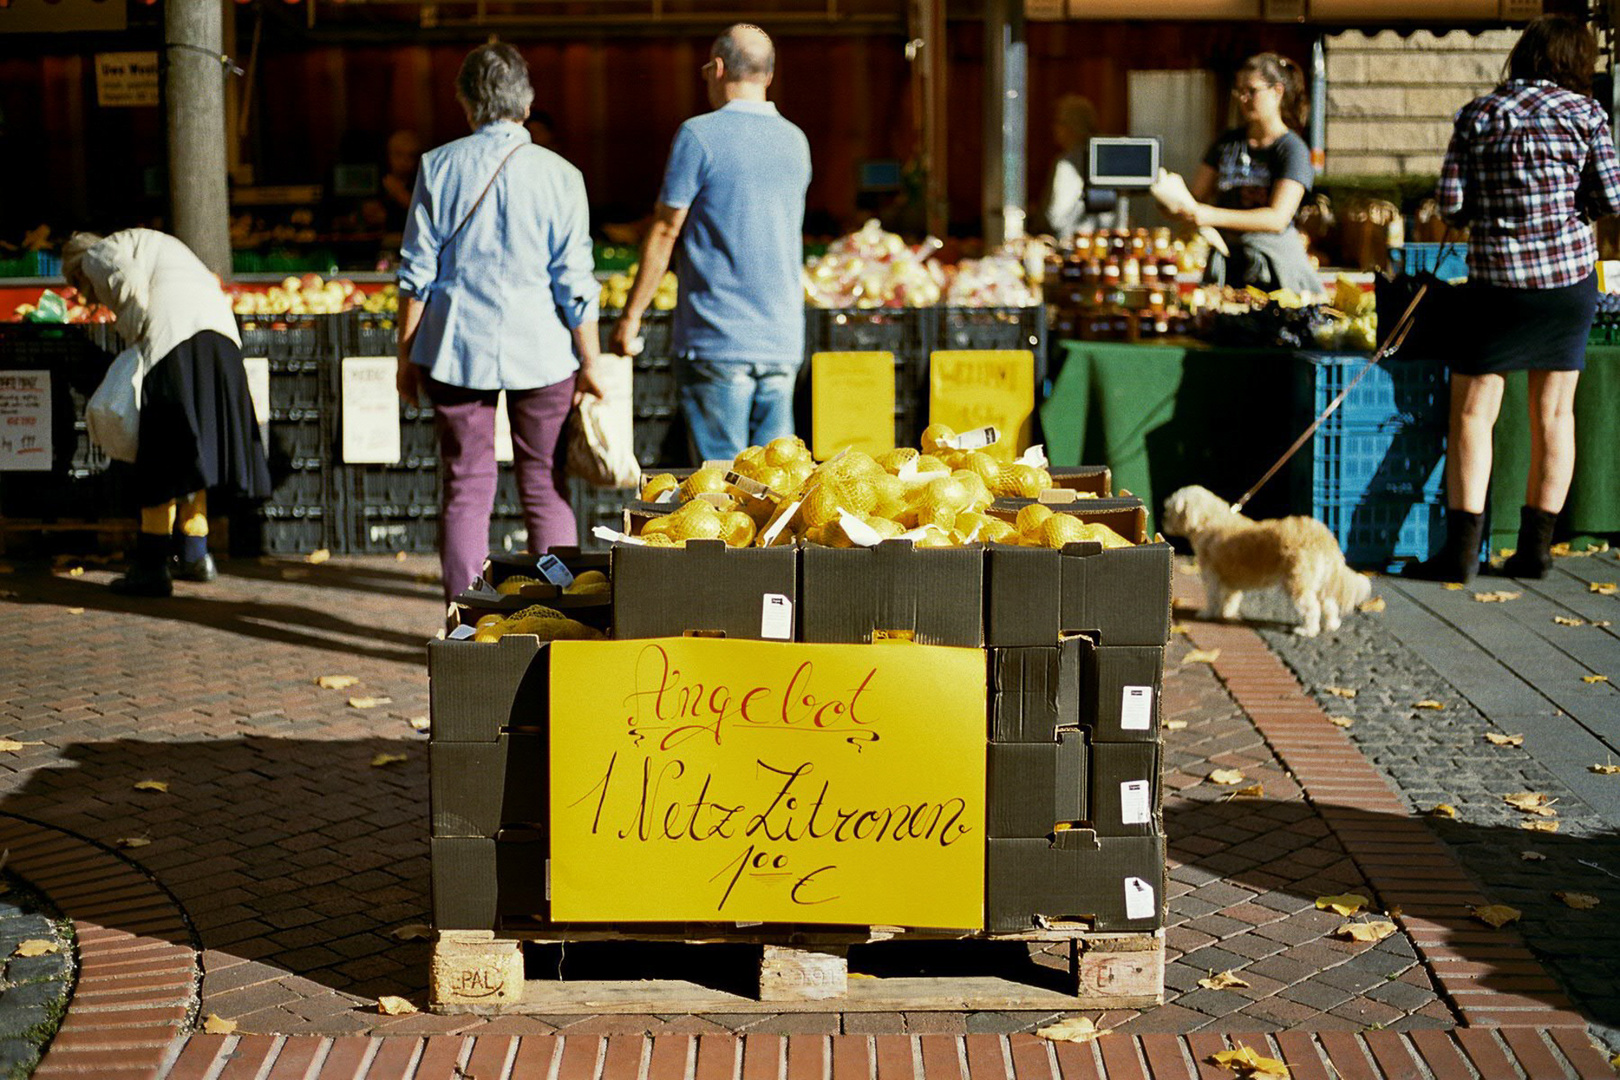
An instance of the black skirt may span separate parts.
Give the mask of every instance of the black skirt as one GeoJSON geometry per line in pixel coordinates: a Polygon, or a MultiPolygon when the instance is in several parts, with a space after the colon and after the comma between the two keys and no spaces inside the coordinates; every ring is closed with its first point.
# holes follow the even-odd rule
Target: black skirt
{"type": "Polygon", "coordinates": [[[204,489],[258,501],[271,496],[270,475],[239,346],[216,331],[203,331],[182,343],[159,360],[143,379],[135,476],[136,495],[141,506],[154,506],[204,489]]]}
{"type": "Polygon", "coordinates": [[[1519,370],[1584,370],[1588,338],[1597,307],[1596,273],[1573,285],[1547,289],[1514,288],[1475,282],[1461,288],[1453,324],[1458,332],[1458,351],[1452,359],[1453,372],[1466,375],[1493,374],[1519,370]]]}

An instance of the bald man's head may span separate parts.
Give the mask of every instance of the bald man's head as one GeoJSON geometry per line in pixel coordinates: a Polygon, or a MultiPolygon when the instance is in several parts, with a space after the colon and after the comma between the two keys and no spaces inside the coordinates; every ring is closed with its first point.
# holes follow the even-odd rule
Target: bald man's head
{"type": "Polygon", "coordinates": [[[769,36],[759,26],[738,23],[730,27],[715,40],[710,55],[723,61],[724,78],[728,82],[744,81],[768,84],[774,73],[775,55],[774,46],[769,36]]]}

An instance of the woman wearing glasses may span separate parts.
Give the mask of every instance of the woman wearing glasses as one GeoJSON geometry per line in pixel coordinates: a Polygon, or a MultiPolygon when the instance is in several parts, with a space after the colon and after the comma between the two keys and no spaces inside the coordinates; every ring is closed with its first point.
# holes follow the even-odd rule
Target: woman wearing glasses
{"type": "Polygon", "coordinates": [[[1293,225],[1295,214],[1315,178],[1308,145],[1297,132],[1309,116],[1303,74],[1297,64],[1275,53],[1262,53],[1248,59],[1237,73],[1233,94],[1244,123],[1221,136],[1210,148],[1190,188],[1197,204],[1187,218],[1192,224],[1219,229],[1230,248],[1230,258],[1212,252],[1207,281],[1239,288],[1252,285],[1267,291],[1286,288],[1301,293],[1322,291],[1321,279],[1308,261],[1304,241],[1293,225]]]}

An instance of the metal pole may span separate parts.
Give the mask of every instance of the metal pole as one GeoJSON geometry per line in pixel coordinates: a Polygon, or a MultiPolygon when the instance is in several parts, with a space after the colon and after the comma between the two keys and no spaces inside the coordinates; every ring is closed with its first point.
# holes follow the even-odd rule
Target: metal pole
{"type": "Polygon", "coordinates": [[[915,30],[911,49],[922,65],[917,69],[922,138],[922,159],[924,171],[924,206],[927,230],[931,235],[945,237],[949,222],[947,158],[946,32],[944,0],[912,0],[915,30]]]}
{"type": "Polygon", "coordinates": [[[985,111],[983,165],[983,223],[986,245],[997,245],[1023,236],[1027,190],[1025,167],[1027,156],[1027,53],[1022,0],[987,0],[985,7],[985,111]]]}
{"type": "Polygon", "coordinates": [[[1310,114],[1309,131],[1312,163],[1319,175],[1325,167],[1325,130],[1327,83],[1324,37],[1318,33],[1313,43],[1311,62],[1310,114]]]}
{"type": "Polygon", "coordinates": [[[227,173],[225,81],[229,76],[222,60],[222,6],[219,0],[165,0],[165,34],[164,93],[167,117],[171,226],[175,235],[188,245],[208,267],[227,279],[231,271],[227,173]]]}

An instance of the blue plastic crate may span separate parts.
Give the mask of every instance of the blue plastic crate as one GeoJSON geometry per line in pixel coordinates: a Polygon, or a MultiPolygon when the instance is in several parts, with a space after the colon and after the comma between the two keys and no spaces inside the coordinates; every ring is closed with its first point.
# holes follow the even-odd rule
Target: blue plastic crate
{"type": "MultiPolygon", "coordinates": [[[[1396,419],[1410,425],[1444,429],[1447,425],[1449,406],[1449,370],[1442,364],[1426,360],[1390,358],[1372,366],[1329,419],[1327,423],[1377,425],[1396,419]]],[[[1356,379],[1369,359],[1366,355],[1337,353],[1303,353],[1306,364],[1302,369],[1297,398],[1302,407],[1309,410],[1309,418],[1317,417],[1342,390],[1356,379]]]]}
{"type": "Polygon", "coordinates": [[[1347,499],[1314,503],[1312,513],[1336,535],[1348,563],[1354,568],[1387,569],[1400,559],[1428,559],[1444,538],[1446,508],[1443,503],[1396,497],[1371,496],[1360,499],[1347,499]]]}
{"type": "Polygon", "coordinates": [[[1398,274],[1411,275],[1423,273],[1432,273],[1442,281],[1454,281],[1467,278],[1467,263],[1468,245],[1464,243],[1411,243],[1392,249],[1390,253],[1394,268],[1398,274]]]}
{"type": "Polygon", "coordinates": [[[1443,492],[1446,430],[1408,423],[1398,418],[1374,425],[1325,423],[1314,435],[1310,452],[1311,468],[1310,479],[1313,502],[1338,502],[1371,496],[1439,501],[1443,492]]]}

